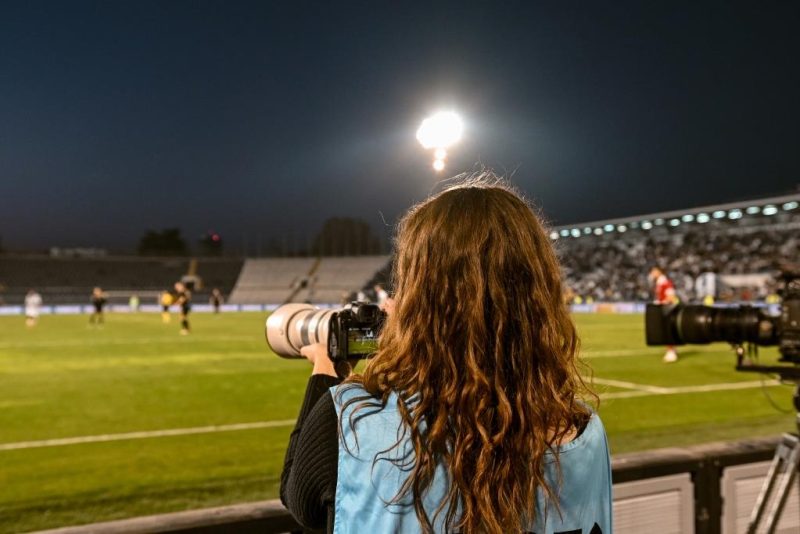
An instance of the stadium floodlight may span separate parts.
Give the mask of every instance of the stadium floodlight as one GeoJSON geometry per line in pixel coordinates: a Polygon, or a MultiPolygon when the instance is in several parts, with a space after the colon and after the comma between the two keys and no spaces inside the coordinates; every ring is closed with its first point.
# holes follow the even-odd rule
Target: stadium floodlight
{"type": "Polygon", "coordinates": [[[739,209],[734,209],[729,211],[728,216],[729,219],[734,220],[742,218],[743,215],[741,210],[739,209]]]}
{"type": "Polygon", "coordinates": [[[782,206],[783,210],[788,211],[795,209],[797,209],[800,204],[796,201],[789,201],[791,202],[784,203],[782,206]]]}
{"type": "Polygon", "coordinates": [[[634,221],[630,223],[629,222],[629,227],[633,229],[635,229],[639,227],[639,223],[638,221],[634,221]]]}
{"type": "Polygon", "coordinates": [[[570,233],[572,236],[573,237],[578,238],[576,237],[580,237],[581,233],[581,231],[580,230],[576,228],[577,229],[572,229],[570,233]]]}
{"type": "Polygon", "coordinates": [[[764,207],[762,211],[763,215],[769,216],[774,215],[778,213],[778,210],[776,206],[772,205],[768,205],[764,207]]]}
{"type": "Polygon", "coordinates": [[[694,221],[694,215],[690,214],[685,214],[687,215],[683,215],[681,219],[682,219],[683,222],[690,222],[694,221]]]}
{"type": "Polygon", "coordinates": [[[674,218],[669,221],[669,225],[673,227],[679,226],[681,222],[679,218],[674,218]]]}
{"type": "Polygon", "coordinates": [[[570,233],[568,229],[562,229],[560,233],[561,236],[563,237],[567,237],[571,234],[570,233]]]}
{"type": "Polygon", "coordinates": [[[463,132],[463,123],[460,117],[455,113],[451,111],[439,112],[424,120],[421,124],[416,133],[416,138],[425,149],[446,149],[455,144],[460,140],[463,132]]]}
{"type": "Polygon", "coordinates": [[[646,220],[641,223],[641,225],[642,229],[646,230],[650,230],[653,226],[653,225],[650,221],[646,220]]]}
{"type": "Polygon", "coordinates": [[[608,224],[604,226],[604,231],[607,232],[613,232],[614,230],[614,225],[612,224],[608,224]]]}
{"type": "Polygon", "coordinates": [[[552,240],[556,240],[560,237],[559,236],[558,232],[554,231],[553,230],[550,234],[551,241],[552,240]]]}
{"type": "Polygon", "coordinates": [[[618,232],[625,232],[627,229],[628,228],[624,225],[618,225],[616,228],[618,232]]]}
{"type": "Polygon", "coordinates": [[[698,223],[704,224],[705,223],[709,222],[710,218],[708,214],[704,213],[699,213],[701,214],[698,214],[696,219],[698,223]]]}
{"type": "Polygon", "coordinates": [[[425,150],[434,149],[433,169],[437,172],[443,171],[445,167],[445,160],[447,156],[447,149],[455,144],[461,139],[463,132],[463,122],[457,114],[451,111],[443,111],[424,119],[416,133],[416,138],[425,150]]]}
{"type": "Polygon", "coordinates": [[[712,213],[713,218],[718,219],[724,218],[726,215],[726,211],[724,210],[717,210],[712,213]]]}
{"type": "Polygon", "coordinates": [[[598,227],[594,229],[594,234],[600,236],[598,235],[602,235],[603,231],[603,229],[599,227],[598,227]]]}
{"type": "Polygon", "coordinates": [[[662,218],[657,218],[653,221],[656,226],[660,226],[665,224],[665,220],[662,218]]]}
{"type": "Polygon", "coordinates": [[[749,206],[751,207],[747,207],[745,211],[748,215],[752,215],[760,213],[761,209],[757,206],[749,206]]]}
{"type": "Polygon", "coordinates": [[[584,234],[587,235],[591,234],[592,232],[592,228],[590,227],[585,227],[583,230],[584,234]]]}

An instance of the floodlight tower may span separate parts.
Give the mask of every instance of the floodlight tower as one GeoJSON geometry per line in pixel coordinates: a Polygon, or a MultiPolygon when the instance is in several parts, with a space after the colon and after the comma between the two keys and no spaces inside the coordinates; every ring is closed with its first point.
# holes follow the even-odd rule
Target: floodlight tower
{"type": "Polygon", "coordinates": [[[425,119],[416,132],[416,137],[424,149],[429,150],[434,149],[433,169],[437,172],[444,170],[448,149],[460,141],[463,133],[463,123],[461,119],[454,111],[441,111],[425,119]]]}

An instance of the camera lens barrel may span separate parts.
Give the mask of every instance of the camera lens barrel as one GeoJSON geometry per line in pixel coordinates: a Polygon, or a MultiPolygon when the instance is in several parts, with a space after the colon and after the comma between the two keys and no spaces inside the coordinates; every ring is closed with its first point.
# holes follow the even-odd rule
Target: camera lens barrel
{"type": "Polygon", "coordinates": [[[748,306],[725,308],[708,307],[700,305],[688,305],[677,307],[674,317],[675,332],[682,343],[703,344],[721,341],[739,344],[747,342],[766,345],[775,343],[774,319],[766,316],[762,310],[748,306]]]}
{"type": "Polygon", "coordinates": [[[301,358],[300,349],[304,346],[316,343],[327,344],[329,332],[330,320],[336,310],[325,310],[319,309],[309,304],[292,303],[284,305],[278,308],[267,318],[265,326],[265,336],[268,344],[275,353],[284,358],[301,358]]]}

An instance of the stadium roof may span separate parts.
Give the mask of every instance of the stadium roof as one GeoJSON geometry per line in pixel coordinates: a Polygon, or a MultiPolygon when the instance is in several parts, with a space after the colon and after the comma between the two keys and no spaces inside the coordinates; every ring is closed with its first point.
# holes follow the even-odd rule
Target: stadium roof
{"type": "Polygon", "coordinates": [[[638,215],[628,217],[579,223],[553,227],[551,231],[551,238],[556,239],[560,237],[576,237],[593,234],[599,235],[616,231],[624,232],[629,228],[636,228],[640,226],[646,230],[658,225],[665,225],[676,226],[683,223],[696,221],[702,223],[707,222],[713,218],[718,219],[724,218],[739,219],[745,214],[750,215],[761,214],[769,216],[777,213],[782,210],[787,211],[798,209],[800,205],[800,193],[787,195],[762,198],[722,204],[704,206],[686,209],[638,215]]]}

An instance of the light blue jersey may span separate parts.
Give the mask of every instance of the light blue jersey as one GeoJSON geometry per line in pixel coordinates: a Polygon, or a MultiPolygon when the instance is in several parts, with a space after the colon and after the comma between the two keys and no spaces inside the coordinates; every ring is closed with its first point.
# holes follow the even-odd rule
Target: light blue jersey
{"type": "MultiPolygon", "coordinates": [[[[359,419],[354,434],[349,423],[349,417],[358,403],[351,405],[342,414],[342,406],[347,400],[368,394],[359,386],[350,384],[331,388],[336,410],[342,424],[343,440],[339,441],[338,475],[335,499],[335,514],[334,533],[341,534],[418,533],[421,529],[409,496],[401,503],[392,503],[408,473],[395,466],[389,459],[404,458],[406,465],[413,460],[413,448],[407,436],[396,449],[387,452],[398,440],[402,431],[402,420],[397,408],[397,395],[392,393],[385,408],[359,419]]],[[[537,517],[529,531],[538,534],[612,534],[612,492],[610,458],[604,427],[598,416],[594,413],[583,433],[573,441],[560,447],[562,481],[559,487],[554,458],[548,453],[545,459],[546,477],[551,487],[557,488],[560,506],[560,513],[552,503],[546,506],[543,492],[539,491],[537,497],[537,517]]],[[[449,479],[445,466],[439,465],[432,483],[423,499],[424,506],[430,519],[447,492],[449,479]]],[[[445,513],[440,513],[433,524],[435,532],[444,533],[445,513]]],[[[359,412],[356,417],[376,410],[368,408],[359,412]]]]}

